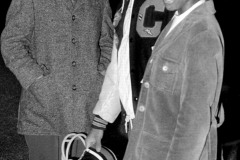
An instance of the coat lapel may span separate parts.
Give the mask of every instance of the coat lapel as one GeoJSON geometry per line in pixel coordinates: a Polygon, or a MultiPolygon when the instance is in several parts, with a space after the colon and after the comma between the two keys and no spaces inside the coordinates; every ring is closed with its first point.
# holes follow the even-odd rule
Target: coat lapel
{"type": "Polygon", "coordinates": [[[155,46],[159,46],[164,39],[165,36],[169,30],[172,24],[173,20],[173,18],[166,26],[163,30],[159,36],[159,37],[155,43],[155,46]]]}
{"type": "Polygon", "coordinates": [[[175,40],[173,39],[175,39],[179,36],[183,29],[187,29],[190,23],[187,23],[187,19],[184,20],[177,25],[167,36],[168,37],[165,37],[169,30],[172,24],[172,19],[164,29],[160,35],[154,46],[155,46],[154,53],[156,53],[156,51],[160,49],[167,44],[169,44],[175,40]]]}

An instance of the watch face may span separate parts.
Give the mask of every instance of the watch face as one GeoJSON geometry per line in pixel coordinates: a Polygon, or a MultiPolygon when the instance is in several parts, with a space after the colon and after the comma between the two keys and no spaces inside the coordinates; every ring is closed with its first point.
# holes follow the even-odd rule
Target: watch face
{"type": "Polygon", "coordinates": [[[137,19],[137,24],[136,29],[140,37],[157,37],[160,33],[162,23],[164,16],[164,7],[165,9],[163,2],[160,0],[146,0],[142,5],[140,8],[137,19]]]}

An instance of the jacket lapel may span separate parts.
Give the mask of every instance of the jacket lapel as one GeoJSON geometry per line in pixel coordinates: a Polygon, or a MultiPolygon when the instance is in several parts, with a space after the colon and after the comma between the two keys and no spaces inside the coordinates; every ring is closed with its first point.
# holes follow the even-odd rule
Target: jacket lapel
{"type": "Polygon", "coordinates": [[[183,29],[187,29],[190,23],[187,23],[186,19],[184,20],[177,25],[167,36],[168,37],[165,37],[169,30],[172,24],[172,19],[164,29],[160,35],[154,46],[155,46],[153,54],[157,52],[156,51],[160,49],[167,44],[170,44],[175,39],[179,36],[183,29]]]}
{"type": "Polygon", "coordinates": [[[169,30],[172,24],[173,20],[173,19],[170,21],[169,22],[163,30],[159,36],[159,37],[155,43],[155,46],[159,46],[163,40],[165,36],[169,30]]]}

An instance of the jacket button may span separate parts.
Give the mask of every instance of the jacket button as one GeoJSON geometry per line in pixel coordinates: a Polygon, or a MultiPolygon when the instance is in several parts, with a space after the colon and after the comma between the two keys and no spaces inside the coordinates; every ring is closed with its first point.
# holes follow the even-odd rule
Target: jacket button
{"type": "Polygon", "coordinates": [[[75,38],[72,38],[72,43],[75,44],[76,42],[75,38]]]}
{"type": "Polygon", "coordinates": [[[154,46],[153,47],[152,45],[151,50],[154,50],[154,46]]]}
{"type": "Polygon", "coordinates": [[[76,17],[75,15],[72,15],[72,19],[73,21],[77,18],[76,17]]]}
{"type": "Polygon", "coordinates": [[[164,65],[162,68],[162,69],[164,72],[168,71],[168,66],[164,65]]]}
{"type": "Polygon", "coordinates": [[[142,105],[138,107],[140,108],[138,109],[140,112],[144,112],[145,111],[145,107],[142,105]]]}
{"type": "Polygon", "coordinates": [[[150,84],[147,82],[145,82],[144,85],[145,88],[149,88],[150,84]]]}
{"type": "Polygon", "coordinates": [[[72,90],[76,91],[75,90],[77,89],[76,85],[72,85],[72,90]]]}
{"type": "Polygon", "coordinates": [[[73,61],[72,64],[73,67],[77,66],[76,65],[76,61],[73,61]]]}

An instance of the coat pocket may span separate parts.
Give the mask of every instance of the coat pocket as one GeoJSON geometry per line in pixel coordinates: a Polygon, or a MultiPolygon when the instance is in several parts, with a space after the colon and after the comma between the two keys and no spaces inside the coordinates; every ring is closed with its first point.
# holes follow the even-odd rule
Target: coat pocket
{"type": "Polygon", "coordinates": [[[177,77],[179,64],[167,58],[163,57],[159,57],[159,58],[157,61],[157,63],[153,64],[152,70],[151,72],[150,83],[159,90],[168,92],[173,93],[174,91],[175,86],[177,77]]]}

